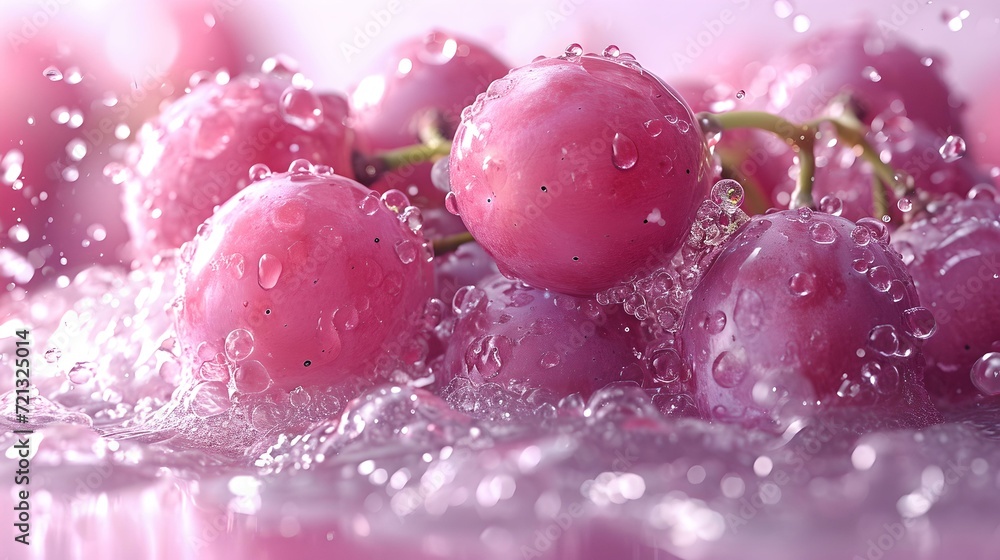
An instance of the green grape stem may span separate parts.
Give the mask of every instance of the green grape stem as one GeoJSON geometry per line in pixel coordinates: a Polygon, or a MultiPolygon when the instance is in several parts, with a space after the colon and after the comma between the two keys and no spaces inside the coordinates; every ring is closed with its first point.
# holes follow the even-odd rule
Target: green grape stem
{"type": "Polygon", "coordinates": [[[860,152],[860,157],[871,165],[876,179],[880,186],[873,194],[875,214],[880,218],[887,214],[888,190],[896,191],[898,182],[894,170],[880,159],[879,155],[866,139],[863,125],[855,119],[825,117],[802,124],[794,123],[771,113],[756,111],[735,111],[721,114],[700,113],[697,118],[708,121],[721,131],[743,128],[763,130],[774,134],[792,146],[799,158],[799,173],[791,203],[793,207],[816,207],[812,194],[816,167],[814,149],[820,126],[825,123],[832,126],[838,138],[860,152]]]}

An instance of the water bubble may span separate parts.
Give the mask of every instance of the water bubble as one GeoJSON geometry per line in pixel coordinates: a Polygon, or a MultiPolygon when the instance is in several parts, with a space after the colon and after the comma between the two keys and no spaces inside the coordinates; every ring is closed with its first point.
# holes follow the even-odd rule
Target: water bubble
{"type": "Polygon", "coordinates": [[[900,211],[904,212],[908,212],[912,210],[913,206],[912,201],[908,198],[904,197],[897,200],[897,207],[900,211]]]}
{"type": "Polygon", "coordinates": [[[503,367],[510,359],[513,350],[514,344],[509,338],[503,335],[488,335],[477,338],[470,343],[465,353],[464,361],[469,373],[476,371],[485,381],[498,376],[503,367]]]}
{"type": "Polygon", "coordinates": [[[744,190],[741,184],[737,181],[730,179],[724,179],[717,182],[712,189],[712,200],[718,204],[728,206],[732,208],[738,207],[744,201],[744,190]]]}
{"type": "Polygon", "coordinates": [[[891,356],[896,354],[899,350],[900,341],[895,329],[892,325],[879,325],[875,327],[869,332],[868,339],[868,344],[870,348],[885,356],[891,356]]]}
{"type": "Polygon", "coordinates": [[[266,368],[262,363],[256,360],[248,360],[239,365],[235,370],[234,375],[234,382],[237,391],[241,393],[259,393],[266,389],[270,384],[271,380],[266,368]]]}
{"type": "Polygon", "coordinates": [[[739,384],[744,378],[747,372],[746,365],[736,354],[726,351],[722,351],[715,359],[712,370],[713,378],[719,386],[726,388],[732,388],[739,384]]]}
{"type": "Polygon", "coordinates": [[[657,137],[662,133],[663,129],[663,122],[659,119],[652,119],[644,122],[644,127],[648,134],[653,137],[657,137]]]}
{"type": "Polygon", "coordinates": [[[419,255],[419,248],[415,242],[408,240],[402,240],[395,244],[396,253],[403,264],[409,264],[415,261],[419,255]]]}
{"type": "Polygon", "coordinates": [[[359,205],[359,207],[365,215],[372,216],[380,209],[380,200],[377,194],[373,193],[370,193],[365,196],[359,205]]]}
{"type": "Polygon", "coordinates": [[[277,283],[282,270],[282,263],[276,256],[266,253],[260,257],[258,265],[258,283],[264,289],[269,289],[274,288],[277,283]]]}
{"type": "Polygon", "coordinates": [[[831,244],[835,242],[837,238],[836,230],[827,222],[817,222],[809,226],[809,233],[811,240],[819,244],[831,244]]]}
{"type": "Polygon", "coordinates": [[[280,113],[285,121],[306,131],[313,131],[322,123],[323,119],[322,103],[319,97],[311,91],[293,86],[288,86],[281,95],[279,106],[280,113]]]}
{"type": "Polygon", "coordinates": [[[811,221],[813,216],[813,212],[811,208],[803,206],[797,209],[797,217],[800,222],[805,223],[811,221]]]}
{"type": "Polygon", "coordinates": [[[389,210],[396,214],[401,213],[406,207],[410,206],[410,202],[407,196],[403,192],[396,189],[390,189],[382,193],[381,200],[389,210]]]}
{"type": "Polygon", "coordinates": [[[921,339],[926,339],[932,336],[936,330],[936,321],[931,311],[924,307],[915,307],[904,311],[903,315],[905,331],[912,336],[921,339]]]}
{"type": "Polygon", "coordinates": [[[604,50],[602,54],[606,57],[613,58],[617,58],[621,53],[620,48],[613,44],[607,46],[604,50]]]}
{"type": "Polygon", "coordinates": [[[572,43],[566,47],[563,54],[563,58],[570,60],[574,60],[582,55],[584,51],[582,46],[576,43],[572,43]]]}
{"type": "Polygon", "coordinates": [[[871,242],[871,232],[869,229],[862,226],[857,226],[852,230],[851,237],[853,241],[860,246],[865,246],[871,242]]]}
{"type": "Polygon", "coordinates": [[[540,364],[543,368],[550,369],[556,366],[560,363],[560,357],[558,353],[553,351],[548,351],[543,353],[541,357],[540,364]]]}
{"type": "Polygon", "coordinates": [[[334,324],[340,329],[347,331],[352,330],[358,326],[360,321],[359,312],[355,306],[348,304],[347,306],[339,308],[333,315],[334,324]]]}
{"type": "Polygon", "coordinates": [[[789,282],[789,288],[792,294],[799,296],[805,296],[811,294],[815,289],[815,277],[811,273],[801,272],[797,272],[790,277],[789,282]]]}
{"type": "Polygon", "coordinates": [[[886,266],[878,265],[868,269],[867,274],[870,284],[877,290],[881,292],[887,292],[889,289],[893,278],[891,272],[886,266]]]}
{"type": "Polygon", "coordinates": [[[437,189],[446,193],[451,192],[450,179],[450,157],[444,157],[433,164],[431,171],[431,178],[432,182],[437,189]]]}
{"type": "Polygon", "coordinates": [[[984,395],[991,396],[1000,395],[1000,353],[996,352],[992,352],[984,355],[974,364],[971,370],[971,378],[973,383],[984,395]]]}
{"type": "Polygon", "coordinates": [[[244,359],[252,353],[254,349],[254,337],[250,331],[243,329],[235,329],[227,335],[225,342],[225,352],[227,357],[233,361],[239,361],[244,359]]]}
{"type": "Polygon", "coordinates": [[[93,379],[96,373],[96,366],[91,362],[78,362],[72,367],[68,373],[68,377],[71,382],[78,385],[87,383],[93,379]]]}
{"type": "Polygon", "coordinates": [[[192,394],[190,404],[192,412],[200,418],[207,418],[221,414],[228,410],[232,406],[232,402],[229,397],[228,389],[224,383],[216,381],[211,381],[200,384],[196,386],[192,394]]]}
{"type": "Polygon", "coordinates": [[[864,364],[861,370],[862,379],[875,389],[876,393],[886,396],[897,394],[900,381],[899,371],[892,364],[881,364],[878,362],[872,361],[864,364]]]}
{"type": "Polygon", "coordinates": [[[653,369],[653,375],[657,382],[665,384],[670,384],[678,382],[686,377],[685,373],[683,360],[675,349],[669,348],[656,353],[652,361],[653,369]]]}
{"type": "Polygon", "coordinates": [[[300,174],[312,173],[314,169],[310,161],[304,158],[299,158],[294,160],[289,164],[288,171],[289,173],[300,174]]]}
{"type": "Polygon", "coordinates": [[[723,311],[718,310],[713,313],[707,313],[703,320],[703,326],[708,333],[713,335],[721,333],[724,329],[727,323],[727,316],[723,311]]]}
{"type": "Polygon", "coordinates": [[[448,192],[445,197],[445,207],[448,212],[454,215],[459,216],[459,209],[457,201],[457,197],[454,192],[448,192]]]}
{"type": "Polygon", "coordinates": [[[63,80],[63,74],[59,69],[54,66],[49,66],[43,70],[42,74],[51,81],[55,82],[63,80]]]}
{"type": "Polygon", "coordinates": [[[631,168],[636,164],[638,157],[637,149],[633,141],[622,133],[616,133],[612,141],[612,161],[616,167],[623,170],[627,170],[631,168]]]}
{"type": "Polygon", "coordinates": [[[967,148],[965,140],[961,136],[953,135],[949,135],[942,146],[939,149],[939,153],[945,162],[954,162],[961,158],[965,155],[967,148]]]}
{"type": "Polygon", "coordinates": [[[51,348],[44,353],[44,358],[47,363],[55,363],[61,358],[62,354],[61,349],[57,348],[51,348]]]}
{"type": "Polygon", "coordinates": [[[881,74],[874,68],[870,66],[863,68],[862,76],[873,82],[879,82],[882,78],[881,74]]]}
{"type": "Polygon", "coordinates": [[[271,171],[267,165],[262,163],[258,163],[250,166],[248,174],[250,181],[257,181],[265,179],[271,176],[271,171]]]}
{"type": "Polygon", "coordinates": [[[744,98],[746,94],[745,90],[741,89],[737,91],[735,95],[737,99],[742,99],[744,98]]]}
{"type": "Polygon", "coordinates": [[[840,216],[843,209],[843,203],[841,199],[833,195],[826,195],[820,200],[819,207],[820,211],[835,216],[840,216]]]}

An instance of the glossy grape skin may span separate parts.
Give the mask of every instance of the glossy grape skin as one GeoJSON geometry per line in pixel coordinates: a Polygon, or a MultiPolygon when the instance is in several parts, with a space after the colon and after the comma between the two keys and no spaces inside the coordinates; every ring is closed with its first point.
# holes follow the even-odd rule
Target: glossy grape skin
{"type": "Polygon", "coordinates": [[[223,205],[203,227],[197,238],[183,252],[190,260],[184,272],[182,307],[176,324],[186,358],[196,370],[202,362],[229,357],[225,341],[235,329],[246,329],[254,336],[254,349],[246,358],[259,361],[279,388],[337,382],[351,376],[373,376],[373,364],[383,356],[401,353],[397,344],[412,335],[414,314],[419,314],[433,291],[433,272],[421,235],[408,230],[373,192],[347,178],[301,171],[259,180],[223,205]]]}
{"type": "Polygon", "coordinates": [[[1000,204],[987,190],[976,198],[958,201],[947,200],[937,205],[934,212],[922,215],[896,232],[893,237],[893,246],[902,254],[914,281],[922,302],[933,312],[938,324],[937,332],[926,342],[923,351],[928,363],[925,376],[928,389],[933,395],[957,400],[973,398],[980,392],[971,384],[970,371],[974,363],[985,354],[1000,350],[1000,327],[997,322],[1000,311],[1000,204]]]}
{"type": "Polygon", "coordinates": [[[905,312],[919,305],[917,294],[900,258],[881,241],[871,238],[871,228],[820,212],[806,212],[807,220],[797,211],[787,210],[753,218],[736,233],[693,292],[680,336],[682,349],[693,370],[698,406],[707,418],[755,426],[780,425],[802,415],[827,414],[840,409],[860,420],[877,407],[880,425],[919,426],[938,418],[922,384],[920,342],[904,318],[905,312]],[[870,239],[863,247],[851,237],[870,239]]]}
{"type": "MultiPolygon", "coordinates": [[[[773,58],[760,72],[747,91],[750,109],[776,113],[794,122],[805,122],[822,116],[837,102],[843,104],[874,132],[867,135],[867,140],[880,152],[887,150],[892,153],[894,167],[909,172],[916,180],[916,189],[931,192],[956,192],[962,195],[978,182],[981,175],[970,163],[962,161],[948,165],[957,174],[974,179],[958,188],[953,181],[937,182],[920,171],[943,163],[926,159],[926,151],[939,149],[948,136],[965,134],[962,119],[963,107],[951,92],[940,71],[943,63],[893,38],[887,38],[871,25],[853,27],[832,28],[815,34],[795,47],[773,58]],[[909,146],[916,144],[918,152],[910,153],[909,146]],[[877,134],[884,126],[885,134],[877,134]]],[[[765,132],[737,130],[724,134],[716,150],[723,158],[736,163],[736,178],[752,193],[759,188],[775,207],[787,207],[795,179],[788,171],[793,165],[793,154],[785,141],[765,132]]],[[[826,164],[820,159],[816,177],[816,200],[827,194],[838,196],[844,203],[844,216],[854,220],[875,214],[871,202],[871,175],[843,151],[825,149],[832,159],[826,164]]]]}
{"type": "Polygon", "coordinates": [[[271,73],[240,75],[221,85],[215,80],[208,80],[168,107],[153,121],[141,129],[130,161],[134,174],[126,184],[124,196],[125,216],[139,257],[149,257],[163,250],[176,248],[193,237],[197,227],[212,214],[214,207],[225,202],[248,184],[247,169],[260,162],[274,169],[285,169],[294,160],[304,158],[317,165],[331,166],[339,175],[351,177],[350,154],[353,136],[345,124],[348,112],[345,99],[335,94],[319,94],[292,86],[292,74],[276,71],[271,73]],[[282,100],[294,90],[292,109],[286,109],[282,100]],[[321,111],[321,119],[302,110],[313,105],[321,111]]]}
{"type": "Polygon", "coordinates": [[[797,46],[782,53],[769,62],[774,71],[762,72],[752,89],[767,92],[765,109],[778,112],[787,118],[800,122],[808,120],[822,113],[829,103],[840,96],[850,96],[852,109],[861,122],[868,124],[881,115],[897,113],[941,136],[963,134],[962,105],[951,92],[941,73],[942,63],[892,37],[887,37],[871,24],[862,26],[833,28],[813,34],[797,46]]]}
{"type": "Polygon", "coordinates": [[[677,248],[686,234],[699,203],[708,195],[711,170],[705,140],[689,109],[673,90],[629,59],[588,55],[538,60],[493,83],[465,113],[451,150],[450,179],[460,216],[483,247],[496,259],[501,271],[534,286],[573,295],[590,295],[612,286],[634,274],[651,252],[668,254],[677,248]]]}
{"type": "Polygon", "coordinates": [[[451,302],[456,292],[462,287],[476,284],[486,278],[499,273],[494,260],[477,243],[466,243],[450,254],[436,256],[434,262],[436,285],[436,297],[444,302],[451,302]]]}
{"type": "Polygon", "coordinates": [[[608,383],[629,379],[642,382],[645,376],[642,362],[635,356],[645,345],[644,333],[638,321],[616,308],[602,307],[592,298],[579,298],[528,287],[522,283],[497,275],[485,279],[475,288],[466,288],[455,295],[454,306],[458,318],[444,358],[445,383],[455,376],[467,377],[475,384],[496,383],[506,387],[515,386],[523,390],[544,389],[558,399],[577,392],[585,398],[608,383]]]}
{"type": "MultiPolygon", "coordinates": [[[[373,70],[371,74],[361,80],[351,93],[352,127],[356,132],[358,149],[367,154],[375,153],[420,143],[419,129],[430,122],[447,140],[452,138],[459,124],[462,109],[472,104],[478,94],[484,92],[491,82],[506,75],[510,68],[484,46],[460,36],[439,30],[434,30],[424,35],[405,40],[396,45],[373,70]]],[[[370,186],[377,191],[396,189],[405,192],[414,204],[421,207],[443,207],[445,193],[435,187],[430,180],[431,163],[423,163],[388,172],[370,186]]]]}

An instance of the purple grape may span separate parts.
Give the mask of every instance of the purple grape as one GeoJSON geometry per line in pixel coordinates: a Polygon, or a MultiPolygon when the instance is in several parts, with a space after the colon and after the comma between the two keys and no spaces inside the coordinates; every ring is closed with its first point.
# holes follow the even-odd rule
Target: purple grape
{"type": "MultiPolygon", "coordinates": [[[[460,120],[461,111],[473,102],[478,94],[484,92],[492,81],[505,75],[510,68],[482,45],[459,36],[436,30],[422,36],[405,40],[394,47],[372,74],[362,79],[351,93],[352,123],[357,135],[358,148],[367,153],[393,149],[419,143],[421,139],[418,133],[421,126],[427,126],[426,118],[447,138],[452,138],[460,120]]],[[[418,207],[444,207],[444,194],[431,183],[431,163],[422,163],[388,172],[373,184],[372,188],[380,192],[393,188],[405,192],[418,207]]]]}
{"type": "Polygon", "coordinates": [[[692,222],[699,203],[707,196],[713,171],[705,140],[689,108],[671,88],[637,64],[631,56],[609,47],[604,56],[584,55],[577,44],[559,58],[541,58],[494,82],[463,114],[450,157],[450,182],[461,218],[504,273],[538,287],[575,295],[592,295],[629,278],[650,254],[669,254],[680,246],[692,222]]]}
{"type": "Polygon", "coordinates": [[[893,246],[902,253],[922,301],[932,312],[937,320],[938,330],[926,343],[923,351],[928,363],[925,383],[933,395],[957,399],[971,398],[979,393],[969,375],[973,365],[986,354],[1000,350],[1000,325],[996,322],[1000,314],[1000,203],[990,189],[984,189],[973,199],[943,202],[932,207],[933,211],[904,226],[894,234],[893,246]]]}
{"type": "Polygon", "coordinates": [[[679,339],[684,353],[693,370],[698,405],[707,418],[760,426],[776,421],[780,426],[797,417],[843,410],[846,418],[863,416],[859,409],[877,410],[883,425],[919,426],[938,418],[922,384],[920,344],[933,329],[933,317],[919,305],[916,291],[901,259],[887,247],[888,231],[875,219],[856,224],[842,218],[801,208],[754,217],[733,236],[693,292],[679,339]]]}
{"type": "Polygon", "coordinates": [[[480,282],[479,287],[468,286],[458,291],[452,306],[458,318],[444,359],[445,383],[454,377],[467,377],[476,385],[489,382],[523,390],[544,389],[559,398],[578,393],[585,398],[608,383],[623,380],[644,381],[645,371],[639,356],[646,342],[640,323],[619,309],[600,306],[595,300],[559,294],[529,287],[520,282],[497,275],[480,282]]]}

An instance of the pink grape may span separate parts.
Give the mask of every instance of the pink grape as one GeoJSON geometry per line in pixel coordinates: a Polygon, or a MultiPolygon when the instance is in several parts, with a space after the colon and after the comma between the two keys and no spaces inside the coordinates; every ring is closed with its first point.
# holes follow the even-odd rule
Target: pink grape
{"type": "Polygon", "coordinates": [[[497,275],[481,281],[478,287],[470,286],[460,289],[454,298],[453,307],[458,317],[444,360],[445,384],[453,377],[468,377],[474,384],[495,383],[524,390],[543,389],[560,398],[577,392],[585,398],[608,383],[623,380],[643,381],[645,369],[637,356],[646,344],[640,323],[617,308],[602,307],[594,299],[569,296],[529,287],[520,282],[497,275]]]}
{"type": "Polygon", "coordinates": [[[933,318],[919,303],[916,291],[899,256],[888,248],[886,227],[874,220],[857,224],[831,215],[804,209],[783,211],[752,218],[731,239],[694,290],[680,335],[681,348],[692,368],[699,408],[707,418],[760,426],[776,421],[780,424],[801,415],[832,413],[861,417],[860,409],[877,410],[885,425],[921,426],[937,417],[922,382],[920,345],[933,329],[933,318]]]}
{"type": "Polygon", "coordinates": [[[404,226],[398,205],[406,202],[404,195],[381,203],[377,194],[347,178],[314,172],[305,160],[293,163],[293,170],[257,181],[224,204],[199,230],[198,236],[182,252],[189,260],[184,270],[182,305],[176,325],[188,362],[201,373],[248,359],[258,362],[277,386],[287,390],[300,385],[316,385],[372,374],[376,360],[401,354],[414,330],[414,315],[422,312],[433,287],[433,271],[424,237],[404,226]]]}
{"type": "Polygon", "coordinates": [[[799,123],[817,117],[838,97],[849,96],[851,107],[863,123],[869,124],[878,116],[890,113],[898,113],[938,135],[963,134],[962,105],[956,101],[941,73],[942,63],[900,41],[883,33],[874,25],[866,24],[861,26],[833,28],[810,35],[805,41],[775,57],[760,75],[751,90],[766,91],[764,109],[777,112],[799,123]]]}
{"type": "Polygon", "coordinates": [[[124,196],[125,216],[139,255],[148,257],[163,250],[176,248],[193,237],[198,226],[212,214],[214,207],[225,202],[248,184],[247,169],[259,163],[278,169],[285,169],[296,159],[305,158],[317,165],[331,166],[339,174],[351,178],[350,154],[353,136],[345,124],[348,113],[346,100],[337,94],[319,94],[307,89],[284,67],[278,66],[268,73],[242,75],[229,80],[227,75],[204,81],[185,96],[170,105],[156,119],[139,131],[138,142],[130,161],[134,174],[127,182],[124,196]]]}
{"type": "MultiPolygon", "coordinates": [[[[420,143],[419,130],[430,122],[447,140],[452,138],[459,123],[462,109],[472,104],[478,94],[484,92],[492,81],[507,74],[509,67],[484,46],[465,38],[436,29],[422,36],[408,39],[396,45],[351,92],[352,123],[357,135],[357,146],[366,154],[420,143]]],[[[376,190],[398,189],[406,193],[418,207],[443,207],[445,193],[435,188],[430,179],[431,163],[422,163],[386,173],[371,186],[376,190]]]]}
{"type": "Polygon", "coordinates": [[[451,152],[449,178],[460,216],[483,247],[496,259],[501,271],[537,287],[574,295],[591,295],[635,275],[651,252],[668,254],[677,249],[686,235],[699,203],[707,197],[712,171],[705,140],[689,108],[671,88],[637,64],[632,57],[609,47],[605,56],[586,55],[574,44],[562,57],[539,59],[494,82],[464,113],[451,152]]]}
{"type": "Polygon", "coordinates": [[[928,363],[926,382],[929,390],[935,395],[957,399],[969,398],[978,394],[969,377],[973,364],[987,353],[1000,350],[1000,327],[996,320],[1000,313],[1000,203],[989,188],[979,192],[977,198],[958,201],[948,200],[934,206],[932,212],[919,217],[896,232],[893,237],[893,245],[902,255],[913,278],[922,302],[933,312],[938,324],[937,332],[926,343],[923,351],[928,363]]]}

